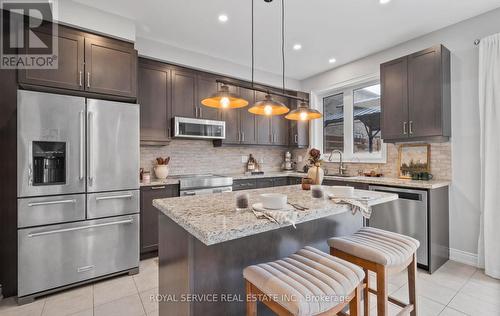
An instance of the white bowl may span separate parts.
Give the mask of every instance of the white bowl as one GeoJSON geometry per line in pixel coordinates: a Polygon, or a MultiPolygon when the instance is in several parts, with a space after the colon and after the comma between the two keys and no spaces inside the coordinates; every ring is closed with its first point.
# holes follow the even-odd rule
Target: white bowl
{"type": "Polygon", "coordinates": [[[262,194],[260,195],[260,199],[264,208],[269,209],[275,209],[273,210],[284,209],[287,205],[287,196],[283,194],[273,193],[269,193],[267,194],[262,194]]]}
{"type": "Polygon", "coordinates": [[[332,196],[341,198],[344,197],[353,197],[354,195],[354,187],[346,186],[330,186],[332,187],[328,187],[329,195],[333,195],[332,196]]]}

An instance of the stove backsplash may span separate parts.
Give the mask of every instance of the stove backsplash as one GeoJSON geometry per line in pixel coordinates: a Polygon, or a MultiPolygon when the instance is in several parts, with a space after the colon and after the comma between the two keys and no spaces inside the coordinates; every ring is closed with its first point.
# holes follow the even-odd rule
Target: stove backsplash
{"type": "Polygon", "coordinates": [[[156,157],[171,157],[170,164],[170,175],[191,174],[209,173],[216,174],[228,174],[243,173],[245,170],[245,163],[242,163],[242,156],[247,156],[251,153],[259,162],[264,158],[264,162],[261,166],[262,170],[269,172],[274,171],[280,171],[286,150],[286,148],[263,146],[238,146],[214,147],[212,142],[203,140],[181,140],[175,139],[167,146],[161,147],[141,146],[140,150],[141,158],[141,167],[146,171],[151,171],[154,178],[154,173],[152,169],[154,165],[156,157]]]}

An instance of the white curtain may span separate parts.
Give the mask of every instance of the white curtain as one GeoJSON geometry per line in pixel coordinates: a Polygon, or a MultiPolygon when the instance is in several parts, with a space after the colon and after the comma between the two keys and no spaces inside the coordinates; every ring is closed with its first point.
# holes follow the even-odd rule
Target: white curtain
{"type": "Polygon", "coordinates": [[[500,278],[500,165],[500,33],[481,39],[479,46],[479,100],[480,122],[480,148],[481,170],[481,221],[479,247],[479,264],[484,265],[486,274],[496,278],[500,278]]]}

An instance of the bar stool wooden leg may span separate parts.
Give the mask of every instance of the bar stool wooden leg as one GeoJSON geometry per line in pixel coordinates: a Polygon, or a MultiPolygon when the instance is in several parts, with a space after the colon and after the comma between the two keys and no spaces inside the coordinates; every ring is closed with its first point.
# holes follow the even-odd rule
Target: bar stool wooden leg
{"type": "Polygon", "coordinates": [[[257,302],[253,296],[255,295],[252,288],[252,284],[249,282],[245,280],[246,286],[246,296],[247,294],[246,301],[246,316],[257,316],[257,302]]]}
{"type": "Polygon", "coordinates": [[[416,277],[417,279],[416,273],[417,269],[416,264],[416,254],[413,255],[413,259],[408,268],[407,272],[408,270],[409,300],[409,304],[413,304],[413,309],[410,314],[412,316],[416,316],[417,314],[416,291],[416,277]]]}
{"type": "Polygon", "coordinates": [[[364,316],[369,316],[369,308],[370,310],[369,301],[369,270],[365,268],[364,270],[363,268],[365,275],[364,282],[365,286],[363,290],[364,304],[364,312],[365,310],[364,316]]]}
{"type": "Polygon", "coordinates": [[[354,296],[349,303],[349,315],[352,316],[356,316],[360,315],[361,306],[360,305],[361,291],[362,285],[361,285],[357,287],[354,292],[354,296]]]}
{"type": "Polygon", "coordinates": [[[388,315],[388,298],[387,279],[387,275],[385,267],[381,265],[377,265],[376,274],[377,272],[377,316],[384,316],[388,315]]]}

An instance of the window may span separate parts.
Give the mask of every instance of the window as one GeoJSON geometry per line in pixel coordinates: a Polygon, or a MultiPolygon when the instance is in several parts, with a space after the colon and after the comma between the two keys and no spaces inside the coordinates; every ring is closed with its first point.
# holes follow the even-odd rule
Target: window
{"type": "Polygon", "coordinates": [[[379,80],[372,77],[368,80],[354,82],[331,90],[318,96],[318,100],[322,101],[323,113],[323,123],[321,127],[313,137],[313,146],[321,148],[327,159],[333,150],[342,150],[345,161],[362,162],[385,162],[385,147],[381,138],[380,124],[381,112],[381,91],[379,80]]]}
{"type": "Polygon", "coordinates": [[[344,100],[343,93],[330,96],[324,98],[323,102],[324,106],[324,114],[323,118],[324,122],[324,143],[323,147],[325,152],[330,152],[335,149],[342,151],[344,150],[344,122],[343,118],[344,108],[344,100]]]}
{"type": "Polygon", "coordinates": [[[353,95],[353,147],[354,153],[369,153],[380,152],[382,149],[382,141],[380,135],[380,113],[381,109],[380,104],[380,84],[377,84],[354,90],[353,95]]]}

